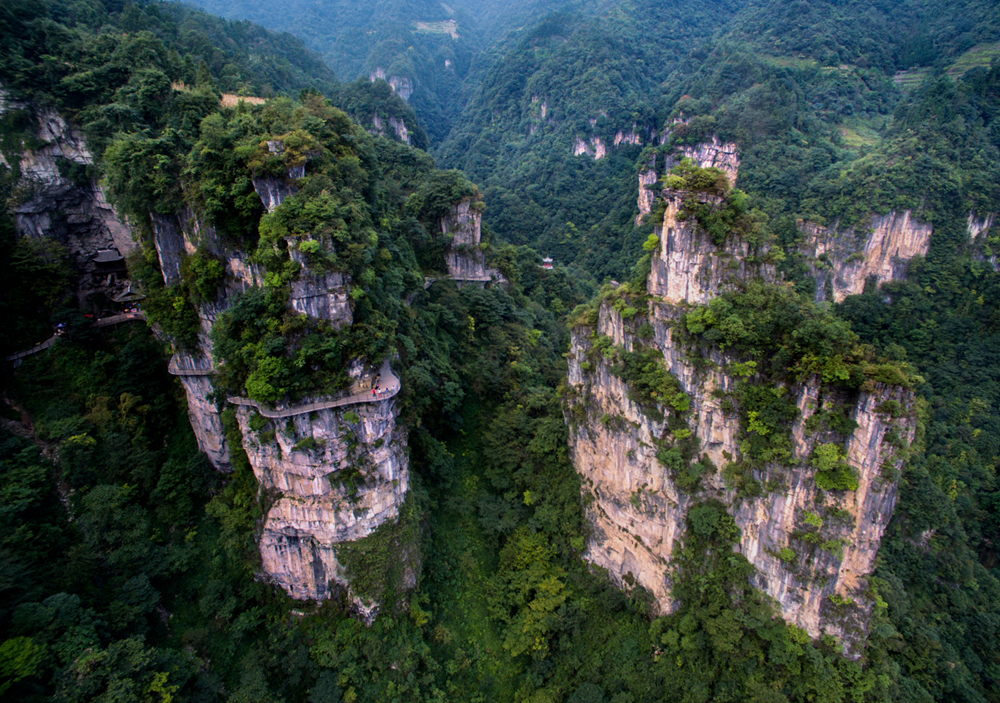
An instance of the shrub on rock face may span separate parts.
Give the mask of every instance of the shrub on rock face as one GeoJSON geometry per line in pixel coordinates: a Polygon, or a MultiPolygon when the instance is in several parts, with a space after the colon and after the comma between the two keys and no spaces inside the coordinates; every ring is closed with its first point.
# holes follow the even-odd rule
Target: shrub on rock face
{"type": "Polygon", "coordinates": [[[836,444],[828,443],[817,446],[814,451],[811,459],[814,466],[817,470],[816,477],[816,485],[825,490],[856,490],[858,486],[858,478],[856,472],[848,465],[842,449],[836,444]]]}

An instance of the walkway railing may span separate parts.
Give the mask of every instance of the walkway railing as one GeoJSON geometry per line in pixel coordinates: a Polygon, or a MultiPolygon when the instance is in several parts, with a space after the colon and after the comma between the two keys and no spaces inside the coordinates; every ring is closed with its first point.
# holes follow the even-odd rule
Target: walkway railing
{"type": "Polygon", "coordinates": [[[177,360],[176,354],[170,358],[168,365],[168,373],[177,376],[207,376],[213,373],[213,367],[203,368],[186,368],[181,366],[177,360]]]}
{"type": "MultiPolygon", "coordinates": [[[[494,280],[494,276],[487,273],[487,275],[481,276],[453,276],[449,274],[435,277],[425,277],[424,282],[424,290],[429,289],[431,285],[437,281],[446,280],[451,280],[461,282],[479,282],[486,283],[494,280]]],[[[487,271],[495,271],[492,268],[487,271]]]]}
{"type": "MultiPolygon", "coordinates": [[[[143,321],[147,318],[144,312],[138,311],[111,316],[99,319],[92,323],[91,327],[103,327],[131,321],[143,321]]],[[[59,335],[53,335],[52,337],[28,349],[20,351],[5,357],[5,361],[16,361],[28,356],[35,354],[51,347],[59,337],[59,335]]]]}
{"type": "MultiPolygon", "coordinates": [[[[228,396],[226,401],[235,405],[254,408],[263,416],[270,419],[285,418],[317,411],[359,403],[378,402],[392,398],[399,392],[401,385],[399,379],[392,371],[387,359],[379,371],[378,390],[367,389],[339,397],[286,408],[271,408],[252,399],[236,396],[228,396]]],[[[176,376],[206,376],[213,373],[213,368],[184,368],[178,362],[176,357],[172,357],[168,366],[168,372],[176,376]]]]}
{"type": "Polygon", "coordinates": [[[53,345],[58,338],[58,335],[55,335],[33,347],[25,350],[20,351],[5,357],[5,361],[15,361],[34,354],[49,348],[53,345]]]}
{"type": "Polygon", "coordinates": [[[99,319],[93,323],[93,327],[103,327],[131,321],[146,321],[146,314],[142,311],[130,312],[99,319]]]}

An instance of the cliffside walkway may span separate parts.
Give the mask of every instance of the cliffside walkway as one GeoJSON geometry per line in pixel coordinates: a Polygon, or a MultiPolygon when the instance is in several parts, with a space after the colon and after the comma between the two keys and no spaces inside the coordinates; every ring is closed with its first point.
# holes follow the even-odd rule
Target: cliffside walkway
{"type": "Polygon", "coordinates": [[[228,402],[237,405],[256,408],[263,417],[271,419],[287,418],[316,411],[346,406],[358,403],[380,402],[394,397],[399,391],[401,387],[400,381],[392,371],[387,358],[380,370],[378,384],[383,389],[375,393],[369,389],[338,398],[285,408],[270,408],[251,399],[234,396],[227,397],[228,402]]]}
{"type": "Polygon", "coordinates": [[[168,373],[177,376],[207,376],[213,373],[213,367],[203,368],[187,367],[183,366],[178,362],[177,355],[173,355],[168,364],[168,373]]]}
{"type": "MultiPolygon", "coordinates": [[[[399,392],[401,385],[399,379],[392,371],[387,359],[380,370],[377,384],[381,387],[380,391],[374,392],[370,389],[355,392],[345,396],[286,408],[270,408],[251,399],[237,396],[227,396],[228,402],[236,405],[256,408],[261,415],[269,419],[285,418],[317,411],[359,403],[379,402],[393,397],[399,392]]],[[[213,373],[213,369],[186,366],[179,362],[176,354],[168,363],[168,373],[177,376],[207,376],[213,373]]]]}
{"type": "MultiPolygon", "coordinates": [[[[90,325],[93,327],[104,327],[132,321],[143,321],[147,318],[144,312],[138,311],[111,316],[99,319],[90,325]]],[[[57,334],[35,346],[25,350],[20,351],[5,357],[5,361],[18,361],[23,358],[40,352],[53,346],[59,335],[57,334]]]]}
{"type": "Polygon", "coordinates": [[[460,282],[474,282],[487,283],[494,280],[494,276],[489,274],[482,276],[454,276],[450,274],[436,277],[425,277],[424,282],[424,290],[429,289],[431,285],[437,281],[450,280],[460,282]]]}
{"type": "Polygon", "coordinates": [[[137,311],[101,318],[92,324],[93,327],[101,327],[113,325],[131,321],[146,321],[146,314],[142,311],[137,311]]]}
{"type": "Polygon", "coordinates": [[[58,334],[53,336],[37,345],[28,349],[20,351],[5,357],[5,361],[17,361],[23,358],[42,351],[51,347],[58,338],[58,334]]]}

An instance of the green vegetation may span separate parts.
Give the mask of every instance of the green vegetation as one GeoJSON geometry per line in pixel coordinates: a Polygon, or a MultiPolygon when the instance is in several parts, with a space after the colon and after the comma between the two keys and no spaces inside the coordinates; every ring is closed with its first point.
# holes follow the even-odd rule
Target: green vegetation
{"type": "Polygon", "coordinates": [[[801,380],[818,374],[824,382],[838,384],[850,389],[868,388],[874,383],[888,383],[909,387],[923,380],[911,373],[906,363],[877,358],[873,347],[859,344],[859,339],[847,322],[827,309],[808,301],[786,286],[751,280],[744,290],[722,294],[705,306],[698,307],[684,315],[683,325],[694,341],[714,345],[741,358],[749,358],[756,363],[755,370],[777,378],[801,380]]]}
{"type": "MultiPolygon", "coordinates": [[[[165,352],[144,329],[96,332],[69,306],[74,276],[59,245],[16,238],[10,217],[0,217],[1,343],[10,351],[48,337],[51,320],[69,320],[72,336],[3,378],[0,535],[0,696],[14,700],[489,701],[998,701],[998,458],[1000,452],[999,276],[988,261],[999,238],[994,228],[970,244],[966,218],[1000,211],[998,16],[989,0],[678,2],[583,3],[541,19],[542,3],[387,3],[257,4],[252,11],[298,30],[353,83],[342,84],[295,40],[170,4],[15,0],[0,7],[0,78],[12,97],[54,107],[83,128],[98,164],[88,171],[62,163],[60,172],[80,184],[98,171],[145,241],[130,270],[144,285],[145,309],[177,346],[193,346],[200,325],[195,306],[221,298],[225,248],[239,249],[265,270],[267,285],[232,297],[215,330],[220,389],[272,402],[345,388],[347,363],[399,354],[403,386],[397,401],[409,434],[412,495],[399,521],[340,551],[359,590],[386,603],[370,629],[350,617],[340,597],[319,605],[295,603],[262,581],[255,537],[272,496],[259,494],[232,411],[225,412],[234,473],[213,472],[194,445],[179,389],[165,374],[165,352]],[[635,172],[713,136],[740,144],[740,192],[684,162],[668,180],[721,201],[692,199],[684,208],[719,243],[734,235],[770,246],[791,287],[756,283],[690,310],[673,330],[707,369],[699,350],[724,349],[737,384],[720,403],[740,418],[743,464],[720,467],[727,484],[744,496],[762,493],[753,471],[790,455],[788,428],[799,413],[786,389],[815,374],[848,399],[881,383],[910,387],[924,399],[917,448],[900,476],[899,501],[869,586],[876,606],[861,660],[847,661],[836,642],[787,626],[751,582],[753,568],[731,548],[739,532],[721,503],[692,505],[671,576],[677,611],[654,619],[648,597],[628,574],[626,595],[580,560],[589,538],[579,480],[567,458],[567,430],[558,393],[569,327],[596,324],[595,280],[633,280],[603,295],[640,340],[653,339],[643,282],[658,241],[648,224],[634,226],[635,172]],[[895,207],[935,226],[931,248],[904,280],[835,305],[813,305],[797,220],[856,226],[895,207]],[[465,197],[484,212],[486,254],[511,282],[510,288],[423,287],[423,275],[442,271],[439,215],[465,197]],[[350,275],[353,325],[336,326],[303,317],[288,306],[292,279],[334,273],[350,275]],[[167,287],[150,241],[153,226],[175,217],[183,203],[216,232],[220,246],[202,241],[167,287]],[[365,133],[352,119],[403,119],[415,145],[465,173],[435,170],[428,154],[365,133]],[[255,175],[298,190],[268,215],[253,189],[255,175]],[[406,602],[394,597],[405,575],[400,554],[413,549],[423,562],[421,581],[406,602]],[[412,108],[367,73],[377,67],[413,81],[412,108]],[[572,155],[576,138],[603,140],[606,159],[572,155]],[[218,106],[221,92],[268,97],[265,105],[218,106]],[[456,18],[459,37],[413,29],[417,20],[437,29],[456,18]],[[612,143],[634,127],[644,145],[612,143]],[[541,254],[557,258],[554,272],[540,269],[541,254]],[[304,165],[307,176],[291,182],[287,169],[304,165]]],[[[646,411],[668,410],[656,457],[681,490],[695,496],[712,471],[684,421],[688,400],[651,345],[627,352],[601,337],[593,343],[646,411]]],[[[819,443],[806,465],[824,490],[845,492],[858,484],[840,449],[854,423],[832,405],[806,422],[819,443]]],[[[4,202],[20,203],[18,152],[36,145],[30,107],[6,112],[0,122],[4,202]]],[[[844,514],[819,506],[798,516],[796,542],[775,555],[792,565],[811,550],[840,554],[846,545],[824,532],[848,524],[844,514]]],[[[330,476],[356,497],[364,476],[356,467],[330,476]]],[[[886,421],[905,411],[897,400],[876,408],[886,421]]],[[[270,423],[256,415],[250,426],[265,441],[270,423]]],[[[824,607],[847,610],[856,604],[833,595],[824,607]]],[[[240,2],[217,0],[229,13],[247,9],[240,2]]]]}
{"type": "Polygon", "coordinates": [[[391,604],[397,602],[405,590],[412,587],[418,576],[415,571],[419,563],[420,534],[419,519],[420,511],[412,493],[400,509],[400,515],[394,520],[386,522],[370,535],[359,540],[339,544],[336,549],[337,558],[344,568],[353,592],[369,603],[380,603],[391,604]],[[411,585],[406,583],[408,577],[411,585]]]}
{"type": "Polygon", "coordinates": [[[814,450],[811,460],[817,471],[816,476],[816,485],[825,490],[856,490],[858,486],[858,478],[856,473],[847,463],[846,458],[840,446],[828,443],[817,445],[814,450]]]}
{"type": "Polygon", "coordinates": [[[761,222],[767,218],[761,211],[749,211],[748,195],[737,189],[732,189],[724,172],[716,168],[701,168],[687,157],[663,178],[663,187],[687,193],[679,216],[682,221],[693,217],[716,246],[722,247],[730,237],[736,237],[756,246],[762,243],[761,222]]]}
{"type": "MultiPolygon", "coordinates": [[[[0,351],[3,355],[26,348],[51,336],[52,317],[70,305],[73,274],[67,251],[57,242],[46,239],[37,240],[18,237],[12,219],[5,211],[0,216],[0,273],[8,286],[0,303],[0,351]]],[[[0,188],[5,182],[0,178],[0,188]]]]}

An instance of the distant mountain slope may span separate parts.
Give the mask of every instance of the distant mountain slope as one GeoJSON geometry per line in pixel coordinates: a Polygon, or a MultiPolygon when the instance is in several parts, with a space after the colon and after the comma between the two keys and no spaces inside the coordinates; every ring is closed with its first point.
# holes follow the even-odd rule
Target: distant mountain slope
{"type": "Polygon", "coordinates": [[[359,3],[343,0],[321,3],[306,2],[302,0],[250,2],[239,0],[196,0],[196,4],[212,12],[228,17],[251,20],[276,30],[292,32],[323,57],[343,81],[380,76],[389,79],[414,108],[422,124],[435,142],[443,139],[462,106],[462,84],[480,51],[491,44],[509,28],[537,14],[545,3],[538,0],[478,3],[459,0],[447,4],[428,0],[367,0],[359,3]]]}

